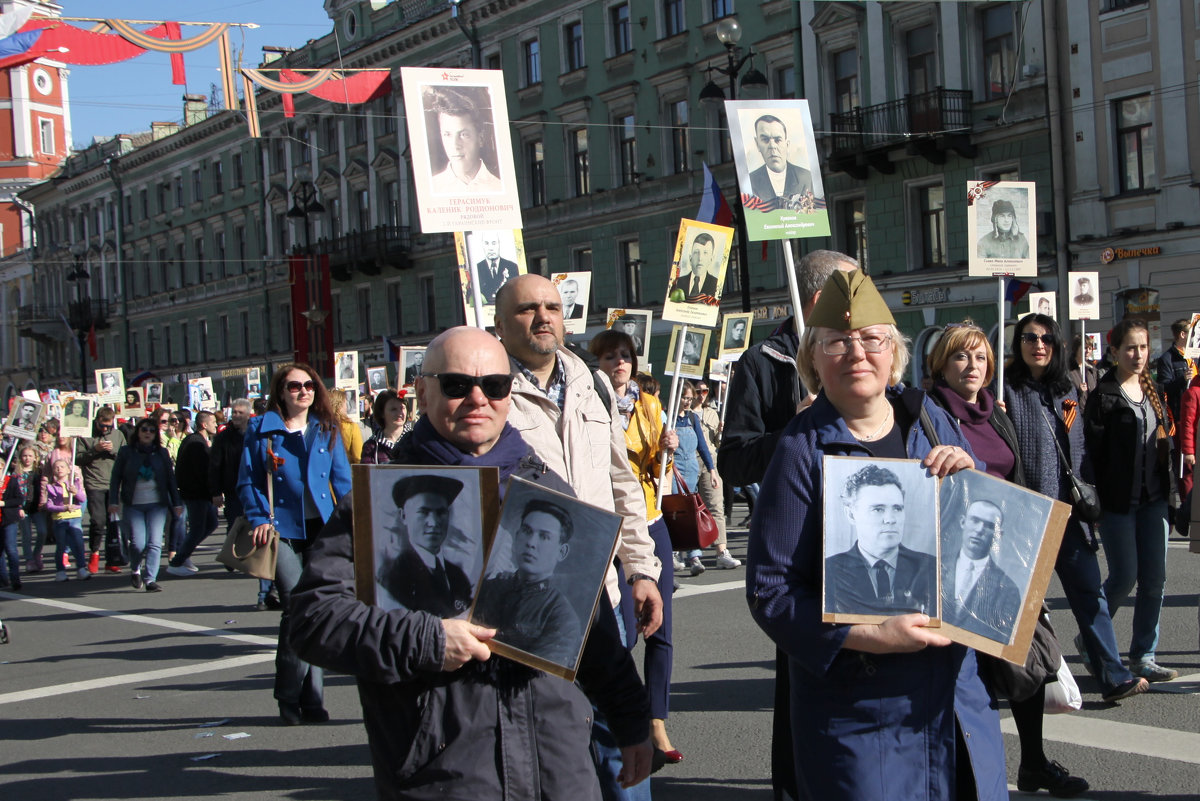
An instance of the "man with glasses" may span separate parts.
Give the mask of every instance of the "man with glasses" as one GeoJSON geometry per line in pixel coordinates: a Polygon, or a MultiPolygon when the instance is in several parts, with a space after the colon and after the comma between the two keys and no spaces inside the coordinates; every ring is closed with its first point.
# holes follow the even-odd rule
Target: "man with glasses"
{"type": "MultiPolygon", "coordinates": [[[[624,518],[617,549],[627,589],[633,599],[639,628],[646,637],[654,633],[662,623],[662,601],[657,584],[662,567],[647,528],[647,517],[643,490],[628,461],[624,429],[616,409],[612,387],[606,374],[591,371],[585,362],[564,348],[563,300],[554,284],[544,277],[532,274],[518,277],[501,286],[496,298],[495,329],[507,351],[514,376],[510,422],[551,470],[566,479],[581,500],[618,513],[624,518]]],[[[610,797],[622,797],[615,781],[615,750],[602,729],[593,743],[599,754],[597,772],[610,797]]],[[[606,585],[609,602],[615,610],[620,602],[622,584],[613,568],[609,570],[606,585]]]]}
{"type": "Polygon", "coordinates": [[[176,467],[177,481],[186,512],[186,534],[168,563],[167,573],[173,576],[186,577],[200,570],[190,561],[190,555],[200,543],[216,529],[217,517],[209,482],[210,453],[217,426],[215,415],[208,411],[200,411],[196,418],[197,431],[183,439],[179,449],[176,467]]]}
{"type": "MultiPolygon", "coordinates": [[[[611,607],[598,604],[574,684],[500,659],[492,661],[488,643],[497,632],[452,615],[403,606],[389,609],[364,604],[356,598],[352,498],[345,498],[309,550],[307,566],[292,595],[291,642],[302,659],[356,676],[379,797],[394,798],[419,784],[423,796],[498,798],[504,797],[593,798],[597,794],[589,766],[588,701],[600,707],[612,722],[624,761],[619,780],[627,786],[642,781],[650,771],[649,703],[630,654],[624,649],[611,607]],[[409,713],[419,698],[429,700],[424,718],[409,713]],[[431,766],[414,777],[403,765],[431,766]]],[[[498,468],[502,477],[517,475],[551,489],[570,491],[561,477],[546,469],[516,428],[508,423],[513,382],[505,350],[485,331],[461,325],[438,336],[428,347],[424,371],[414,388],[424,414],[412,432],[400,441],[394,462],[407,465],[467,465],[498,468]]],[[[434,509],[458,490],[419,474],[395,485],[392,501],[410,508],[422,494],[434,509]]],[[[443,525],[431,524],[427,550],[445,551],[443,525]]],[[[482,543],[483,531],[476,530],[472,541],[482,543]]]]}
{"type": "Polygon", "coordinates": [[[109,407],[100,407],[93,421],[93,436],[79,438],[76,445],[76,463],[82,472],[89,516],[89,548],[91,552],[88,568],[92,574],[99,572],[99,546],[104,543],[106,569],[110,572],[119,572],[121,566],[128,564],[128,544],[119,527],[114,526],[110,537],[107,515],[109,505],[109,487],[116,454],[127,444],[126,438],[114,425],[115,412],[109,407]]]}

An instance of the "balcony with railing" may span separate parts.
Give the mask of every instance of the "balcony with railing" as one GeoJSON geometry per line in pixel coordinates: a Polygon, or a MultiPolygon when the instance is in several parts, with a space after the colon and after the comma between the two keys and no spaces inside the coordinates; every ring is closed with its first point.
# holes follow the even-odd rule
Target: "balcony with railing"
{"type": "Polygon", "coordinates": [[[903,148],[910,154],[923,157],[935,164],[944,164],[947,151],[953,151],[966,158],[974,158],[975,148],[970,139],[973,100],[971,91],[938,88],[931,91],[907,95],[903,98],[831,115],[832,147],[830,162],[832,167],[863,179],[871,167],[883,173],[892,174],[896,168],[889,156],[890,152],[903,148]]]}
{"type": "Polygon", "coordinates": [[[20,306],[17,311],[18,335],[46,343],[66,341],[75,331],[108,328],[110,324],[109,300],[105,299],[90,299],[92,300],[72,301],[62,305],[46,304],[32,304],[20,306]]]}
{"type": "MultiPolygon", "coordinates": [[[[412,237],[410,226],[378,226],[365,231],[354,231],[335,238],[322,238],[312,243],[311,253],[328,255],[332,276],[335,280],[348,281],[355,271],[368,276],[380,275],[384,268],[405,269],[411,266],[412,237]]],[[[305,247],[299,246],[296,252],[305,253],[305,247]]]]}

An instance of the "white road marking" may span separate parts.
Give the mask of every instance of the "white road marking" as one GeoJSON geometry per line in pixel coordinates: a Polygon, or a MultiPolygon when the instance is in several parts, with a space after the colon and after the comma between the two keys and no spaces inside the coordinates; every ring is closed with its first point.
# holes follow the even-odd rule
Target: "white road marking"
{"type": "MultiPolygon", "coordinates": [[[[1091,748],[1139,755],[1178,762],[1200,764],[1200,734],[1190,732],[1098,719],[1094,717],[1069,715],[1046,715],[1043,724],[1044,739],[1091,748]]],[[[1016,736],[1016,727],[1011,717],[1006,717],[1001,722],[1002,732],[1016,736]]]]}
{"type": "Polygon", "coordinates": [[[140,684],[165,679],[177,679],[182,675],[193,676],[199,673],[225,670],[273,661],[276,655],[272,652],[246,655],[223,660],[197,663],[138,673],[111,676],[90,680],[0,694],[0,705],[57,696],[68,693],[85,692],[100,688],[132,684],[140,684]]]}
{"type": "Polygon", "coordinates": [[[744,589],[745,585],[744,579],[740,580],[708,585],[684,585],[674,592],[673,599],[677,599],[682,598],[737,589],[744,589]]]}

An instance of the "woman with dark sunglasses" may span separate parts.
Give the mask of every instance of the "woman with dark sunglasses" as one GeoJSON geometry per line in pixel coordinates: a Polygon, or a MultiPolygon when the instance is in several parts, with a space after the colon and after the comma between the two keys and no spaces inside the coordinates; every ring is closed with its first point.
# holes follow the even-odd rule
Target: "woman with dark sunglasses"
{"type": "MultiPolygon", "coordinates": [[[[1012,350],[1017,355],[1005,374],[1005,401],[1017,435],[1018,452],[1028,488],[1071,505],[1071,488],[1059,453],[1060,447],[1077,476],[1087,463],[1083,419],[1078,390],[1070,379],[1068,356],[1060,328],[1052,317],[1032,313],[1019,321],[1013,333],[1012,350]]],[[[1104,701],[1112,702],[1146,691],[1149,682],[1133,675],[1121,660],[1101,579],[1096,552],[1099,545],[1091,526],[1072,513],[1058,553],[1055,569],[1081,632],[1075,641],[1087,666],[1101,686],[1104,701]]]]}
{"type": "Polygon", "coordinates": [[[159,428],[151,419],[143,419],[135,428],[135,440],[118,451],[112,470],[108,495],[109,505],[107,510],[110,519],[118,513],[127,528],[130,539],[131,583],[134,589],[156,592],[161,590],[156,580],[160,564],[164,533],[183,512],[182,503],[171,459],[159,440],[159,428]]]}
{"type": "Polygon", "coordinates": [[[265,414],[252,420],[247,429],[238,480],[238,494],[258,543],[267,543],[272,524],[280,534],[275,581],[282,605],[274,693],[285,725],[327,721],[329,716],[323,705],[323,671],[301,660],[288,643],[290,597],[306,561],[306,550],[333,511],[337,501],[351,490],[350,467],[328,393],[316,371],[306,364],[298,363],[284,366],[273,374],[265,414]],[[268,481],[273,489],[274,510],[267,495],[268,481]]]}

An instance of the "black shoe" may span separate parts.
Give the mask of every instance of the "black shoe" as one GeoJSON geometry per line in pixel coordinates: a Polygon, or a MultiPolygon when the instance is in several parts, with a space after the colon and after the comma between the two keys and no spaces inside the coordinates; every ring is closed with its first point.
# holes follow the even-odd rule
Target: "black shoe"
{"type": "Polygon", "coordinates": [[[301,713],[301,718],[304,723],[324,723],[329,721],[330,716],[327,710],[322,707],[315,707],[313,708],[302,708],[301,713]]]}
{"type": "Polygon", "coordinates": [[[136,590],[141,590],[144,585],[141,573],[136,571],[131,574],[131,587],[136,590]]]}
{"type": "Polygon", "coordinates": [[[149,581],[145,583],[145,591],[152,593],[157,592],[161,592],[162,590],[161,586],[157,582],[153,581],[149,581]]]}
{"type": "Polygon", "coordinates": [[[1135,677],[1118,685],[1102,695],[1104,701],[1111,703],[1122,700],[1129,697],[1146,692],[1149,686],[1149,682],[1145,679],[1140,677],[1135,677]]]}
{"type": "Polygon", "coordinates": [[[277,610],[282,608],[282,604],[278,595],[273,591],[268,593],[265,599],[265,603],[268,610],[277,610]]]}
{"type": "Polygon", "coordinates": [[[18,578],[13,578],[11,585],[11,589],[14,591],[20,591],[22,587],[22,583],[18,578]]]}
{"type": "Polygon", "coordinates": [[[1057,761],[1049,761],[1039,770],[1027,770],[1023,765],[1019,767],[1017,786],[1021,792],[1035,792],[1041,789],[1047,789],[1054,797],[1067,798],[1078,796],[1089,789],[1089,783],[1080,777],[1071,776],[1067,770],[1057,761]]]}
{"type": "Polygon", "coordinates": [[[265,601],[257,601],[255,608],[258,611],[267,611],[268,607],[265,601]]]}
{"type": "Polygon", "coordinates": [[[299,725],[301,722],[301,710],[298,704],[291,704],[281,701],[278,703],[280,717],[284,725],[291,726],[299,725]]]}

